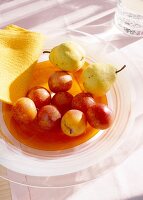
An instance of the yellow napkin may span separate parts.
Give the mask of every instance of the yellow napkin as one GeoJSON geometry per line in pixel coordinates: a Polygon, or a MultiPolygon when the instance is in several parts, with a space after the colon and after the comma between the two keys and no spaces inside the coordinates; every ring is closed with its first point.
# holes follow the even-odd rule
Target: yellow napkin
{"type": "Polygon", "coordinates": [[[43,46],[44,46],[45,36],[39,33],[29,31],[15,25],[10,25],[6,27],[5,28],[5,29],[0,30],[0,101],[3,101],[7,103],[12,104],[19,98],[25,95],[28,89],[30,81],[31,76],[33,71],[34,65],[37,61],[42,52],[43,46]]]}

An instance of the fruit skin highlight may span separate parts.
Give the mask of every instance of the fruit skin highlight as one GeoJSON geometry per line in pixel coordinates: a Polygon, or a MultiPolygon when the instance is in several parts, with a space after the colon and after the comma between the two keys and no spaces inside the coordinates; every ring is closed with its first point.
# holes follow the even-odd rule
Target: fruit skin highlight
{"type": "Polygon", "coordinates": [[[55,128],[60,125],[60,123],[61,115],[59,111],[55,106],[51,105],[47,105],[45,106],[44,106],[39,110],[37,119],[38,121],[39,126],[43,129],[48,130],[55,128]]]}
{"type": "Polygon", "coordinates": [[[101,130],[109,128],[112,124],[113,120],[113,114],[111,109],[106,105],[98,103],[98,104],[94,105],[96,106],[91,107],[88,109],[86,114],[87,120],[92,127],[96,129],[101,129],[101,130]]]}
{"type": "Polygon", "coordinates": [[[94,63],[92,64],[91,64],[83,71],[82,76],[83,85],[86,91],[87,92],[91,93],[98,97],[98,96],[102,96],[106,94],[109,90],[115,81],[116,79],[116,69],[113,65],[107,64],[98,63],[94,63]]]}
{"type": "Polygon", "coordinates": [[[86,127],[87,123],[86,118],[84,113],[78,110],[74,109],[67,111],[62,118],[61,123],[61,128],[64,134],[66,134],[68,136],[75,137],[73,136],[78,136],[82,134],[86,131],[86,127]]]}
{"type": "Polygon", "coordinates": [[[72,76],[67,73],[68,72],[62,71],[55,71],[55,72],[51,74],[48,80],[48,84],[51,91],[55,93],[58,92],[62,92],[67,91],[71,88],[72,84],[72,76]]]}
{"type": "Polygon", "coordinates": [[[50,54],[49,57],[50,62],[61,69],[65,71],[67,71],[71,72],[79,70],[84,64],[85,62],[85,52],[83,48],[78,44],[74,42],[70,41],[67,41],[57,46],[52,49],[50,54]]]}
{"type": "Polygon", "coordinates": [[[37,110],[35,105],[33,101],[30,99],[26,97],[21,97],[23,98],[19,98],[13,106],[12,109],[13,117],[18,123],[27,124],[35,120],[35,119],[37,115],[37,110]]]}

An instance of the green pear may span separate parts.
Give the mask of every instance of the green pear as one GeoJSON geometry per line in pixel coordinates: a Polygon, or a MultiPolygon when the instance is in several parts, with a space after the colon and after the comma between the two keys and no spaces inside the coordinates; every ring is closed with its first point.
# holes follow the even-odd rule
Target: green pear
{"type": "Polygon", "coordinates": [[[69,41],[64,43],[63,43],[53,48],[50,53],[49,58],[50,62],[55,65],[61,69],[65,71],[76,71],[78,70],[84,65],[85,61],[85,53],[82,47],[76,43],[71,41],[69,41]]]}
{"type": "Polygon", "coordinates": [[[98,97],[98,96],[102,96],[106,94],[109,90],[115,81],[116,79],[117,73],[120,71],[124,68],[125,68],[125,65],[119,70],[116,69],[115,66],[114,66],[110,64],[97,63],[93,63],[93,64],[88,65],[86,69],[83,71],[82,75],[83,85],[86,91],[91,93],[98,97]]]}

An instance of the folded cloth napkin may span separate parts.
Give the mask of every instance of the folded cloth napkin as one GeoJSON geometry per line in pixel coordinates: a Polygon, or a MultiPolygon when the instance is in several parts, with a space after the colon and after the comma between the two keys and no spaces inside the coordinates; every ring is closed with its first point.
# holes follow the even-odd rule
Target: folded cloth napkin
{"type": "Polygon", "coordinates": [[[43,46],[44,46],[44,42],[46,38],[43,34],[35,32],[32,32],[22,28],[15,25],[9,25],[0,31],[0,101],[6,102],[7,103],[12,104],[19,98],[25,96],[26,92],[27,92],[31,76],[33,71],[34,65],[37,61],[42,52],[43,46]]]}

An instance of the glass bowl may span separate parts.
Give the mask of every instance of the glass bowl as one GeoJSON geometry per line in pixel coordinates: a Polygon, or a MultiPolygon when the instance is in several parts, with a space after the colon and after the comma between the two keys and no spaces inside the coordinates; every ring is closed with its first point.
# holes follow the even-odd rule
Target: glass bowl
{"type": "MultiPolygon", "coordinates": [[[[37,150],[24,145],[18,141],[11,135],[6,126],[3,119],[2,106],[2,102],[0,105],[0,127],[1,131],[0,146],[0,163],[2,167],[0,173],[1,177],[19,184],[27,185],[33,187],[65,187],[83,183],[95,179],[103,173],[120,163],[135,149],[135,145],[131,144],[129,141],[135,137],[137,139],[134,129],[136,116],[135,113],[135,109],[133,105],[136,101],[136,97],[134,87],[130,80],[132,72],[130,70],[127,66],[125,70],[118,74],[117,80],[111,89],[107,94],[108,104],[114,111],[115,119],[113,124],[108,130],[100,131],[95,136],[84,143],[71,149],[58,151],[47,151],[37,150]]],[[[44,45],[46,49],[50,49],[54,46],[62,42],[69,40],[77,42],[86,50],[87,59],[97,62],[104,62],[113,64],[120,68],[122,66],[127,63],[126,57],[117,49],[110,44],[101,39],[79,31],[67,30],[60,30],[47,33],[48,42],[44,45]]],[[[42,60],[47,59],[47,55],[42,55],[39,60],[39,62],[42,60]]],[[[140,140],[140,135],[138,135],[138,140],[140,140]]]]}

